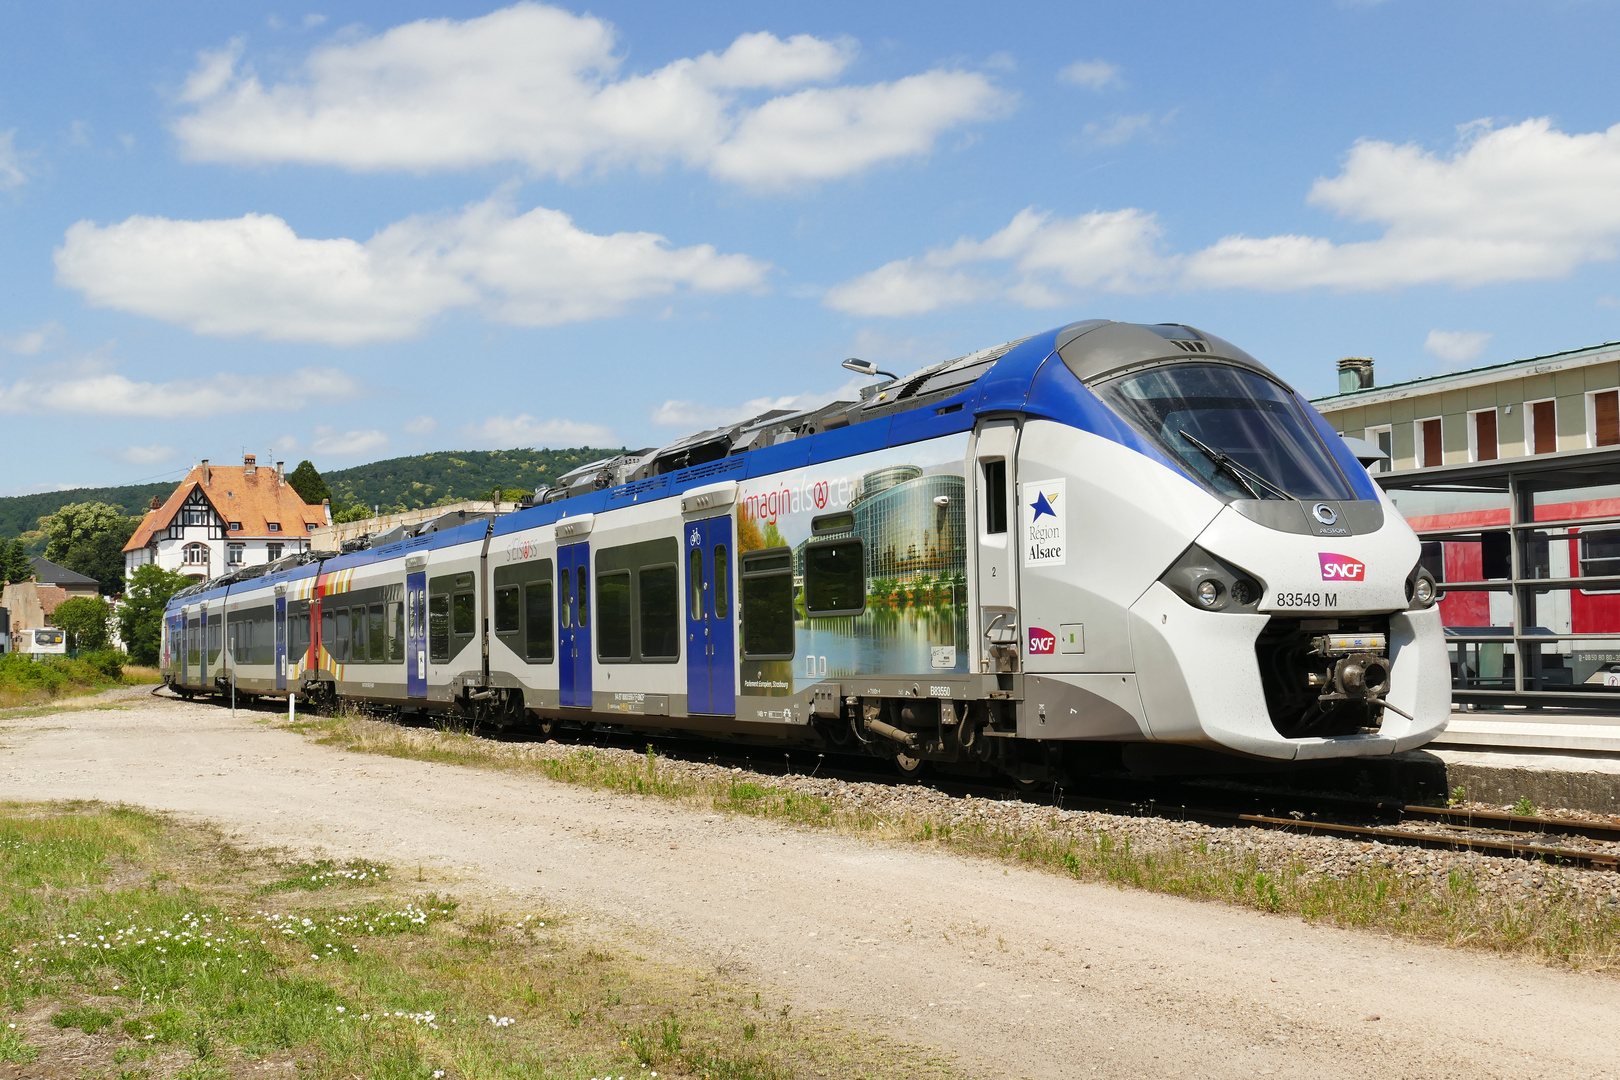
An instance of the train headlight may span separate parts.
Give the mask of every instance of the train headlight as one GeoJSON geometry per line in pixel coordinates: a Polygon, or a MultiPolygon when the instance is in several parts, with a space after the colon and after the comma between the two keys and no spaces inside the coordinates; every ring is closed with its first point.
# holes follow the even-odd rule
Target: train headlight
{"type": "Polygon", "coordinates": [[[1190,605],[1206,611],[1231,610],[1252,612],[1265,592],[1264,585],[1254,575],[1208,552],[1195,544],[1187,548],[1178,559],[1159,579],[1190,605]]]}
{"type": "Polygon", "coordinates": [[[1426,609],[1431,607],[1440,599],[1440,591],[1438,585],[1430,571],[1420,564],[1413,568],[1406,581],[1406,593],[1411,609],[1426,609]]]}

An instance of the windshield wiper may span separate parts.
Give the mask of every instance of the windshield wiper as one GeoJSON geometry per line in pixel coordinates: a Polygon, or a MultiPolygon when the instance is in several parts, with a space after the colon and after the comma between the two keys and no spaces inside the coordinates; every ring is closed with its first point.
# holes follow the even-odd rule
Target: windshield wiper
{"type": "Polygon", "coordinates": [[[1178,434],[1200,451],[1219,469],[1223,470],[1243,488],[1252,498],[1259,499],[1264,497],[1255,489],[1255,483],[1282,499],[1298,501],[1297,497],[1238,462],[1223,451],[1207,445],[1184,430],[1179,430],[1178,434]]]}

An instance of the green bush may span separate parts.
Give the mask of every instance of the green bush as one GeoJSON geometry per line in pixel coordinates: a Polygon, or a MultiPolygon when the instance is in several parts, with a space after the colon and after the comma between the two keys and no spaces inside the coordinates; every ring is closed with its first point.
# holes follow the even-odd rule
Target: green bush
{"type": "Polygon", "coordinates": [[[115,681],[121,679],[124,667],[130,662],[129,656],[120,650],[112,649],[101,649],[80,654],[78,659],[102,674],[105,678],[115,681]]]}
{"type": "Polygon", "coordinates": [[[0,656],[0,691],[37,691],[53,697],[67,690],[101,688],[117,683],[126,657],[120,652],[106,650],[76,658],[52,657],[35,661],[28,654],[13,653],[0,656]]]}

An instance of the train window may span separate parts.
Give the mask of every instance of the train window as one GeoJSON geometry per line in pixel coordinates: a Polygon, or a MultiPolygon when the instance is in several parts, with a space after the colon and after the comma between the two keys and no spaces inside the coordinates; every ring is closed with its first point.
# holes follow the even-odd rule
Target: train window
{"type": "Polygon", "coordinates": [[[597,575],[598,628],[597,635],[598,655],[600,660],[629,661],[632,657],[631,596],[631,574],[626,570],[597,575]]]}
{"type": "Polygon", "coordinates": [[[348,663],[353,661],[353,623],[351,619],[351,610],[347,608],[337,610],[337,630],[333,650],[335,660],[340,663],[348,663]]]}
{"type": "Polygon", "coordinates": [[[743,656],[748,659],[791,659],[795,651],[793,560],[790,549],[781,547],[743,553],[740,557],[739,573],[742,614],[742,634],[743,656]]]}
{"type": "Polygon", "coordinates": [[[499,634],[517,634],[522,628],[520,586],[512,585],[496,589],[494,607],[494,629],[499,634]]]}
{"type": "Polygon", "coordinates": [[[327,602],[322,602],[321,625],[320,629],[323,648],[335,661],[339,647],[336,625],[336,609],[327,602]]]}
{"type": "Polygon", "coordinates": [[[446,594],[434,594],[429,599],[429,648],[431,658],[435,661],[448,661],[450,657],[450,635],[449,631],[450,605],[450,597],[446,594]]]}
{"type": "Polygon", "coordinates": [[[404,658],[405,644],[404,606],[401,601],[392,601],[387,604],[386,622],[388,627],[388,658],[390,662],[402,662],[404,658]]]}
{"type": "MultiPolygon", "coordinates": [[[[1580,533],[1580,571],[1582,577],[1611,576],[1620,576],[1620,529],[1580,533]]],[[[1587,593],[1594,590],[1581,590],[1587,593]]]]}
{"type": "Polygon", "coordinates": [[[705,606],[703,598],[704,586],[704,570],[702,548],[694,548],[690,553],[688,573],[689,616],[692,621],[702,621],[705,617],[705,606]]]}
{"type": "Polygon", "coordinates": [[[577,576],[578,597],[577,608],[577,620],[579,628],[586,628],[589,623],[589,592],[588,577],[582,566],[577,576]]]}
{"type": "Polygon", "coordinates": [[[454,595],[452,609],[454,634],[458,636],[472,636],[476,629],[476,611],[474,594],[470,592],[462,592],[454,595]]]}
{"type": "Polygon", "coordinates": [[[713,564],[714,614],[718,619],[729,620],[730,614],[728,606],[727,585],[729,574],[728,551],[726,545],[721,544],[714,547],[713,554],[713,564]]]}
{"type": "Polygon", "coordinates": [[[572,628],[572,609],[573,605],[572,576],[570,569],[564,568],[561,573],[560,614],[561,625],[565,629],[572,628]]]}
{"type": "Polygon", "coordinates": [[[223,644],[222,637],[223,632],[222,615],[215,614],[208,617],[207,632],[208,664],[211,669],[219,662],[223,644]]]}
{"type": "Polygon", "coordinates": [[[551,617],[551,605],[552,587],[550,581],[527,584],[524,591],[526,633],[525,650],[526,660],[551,663],[553,657],[553,641],[551,617]]]}
{"type": "Polygon", "coordinates": [[[186,636],[186,664],[193,669],[200,665],[200,649],[198,620],[190,620],[187,625],[186,636]]]}
{"type": "Polygon", "coordinates": [[[1442,583],[1446,580],[1445,573],[1444,544],[1437,541],[1430,541],[1421,543],[1420,554],[1420,565],[1429,572],[1436,582],[1442,583]]]}
{"type": "Polygon", "coordinates": [[[646,659],[674,659],[679,657],[679,593],[678,570],[675,565],[643,568],[639,574],[640,656],[646,659]]]}
{"type": "Polygon", "coordinates": [[[305,611],[289,618],[289,629],[288,656],[290,660],[296,662],[301,660],[307,652],[310,644],[310,614],[305,611]]]}
{"type": "Polygon", "coordinates": [[[859,539],[817,541],[806,546],[804,558],[805,613],[812,617],[824,617],[862,614],[865,608],[865,585],[864,542],[859,539]]]}
{"type": "Polygon", "coordinates": [[[371,604],[368,610],[368,658],[373,663],[386,662],[388,649],[383,604],[371,604]]]}
{"type": "Polygon", "coordinates": [[[984,474],[983,499],[985,510],[985,523],[984,530],[986,534],[1003,534],[1007,532],[1007,501],[1006,462],[1002,460],[982,462],[982,469],[984,474]]]}

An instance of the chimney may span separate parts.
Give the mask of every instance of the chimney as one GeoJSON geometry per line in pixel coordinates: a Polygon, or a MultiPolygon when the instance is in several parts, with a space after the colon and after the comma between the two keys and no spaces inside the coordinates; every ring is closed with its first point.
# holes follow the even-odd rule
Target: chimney
{"type": "Polygon", "coordinates": [[[246,476],[251,477],[256,476],[257,467],[256,464],[256,455],[249,453],[244,453],[244,471],[246,476]]]}
{"type": "Polygon", "coordinates": [[[275,464],[275,468],[278,481],[284,484],[285,482],[284,461],[277,461],[275,464]]]}
{"type": "Polygon", "coordinates": [[[201,463],[202,483],[206,486],[211,484],[211,472],[209,459],[202,459],[201,463]]]}
{"type": "Polygon", "coordinates": [[[1338,361],[1339,385],[1339,393],[1350,393],[1374,387],[1374,359],[1366,357],[1345,357],[1338,361]]]}
{"type": "Polygon", "coordinates": [[[330,498],[323,498],[322,504],[325,524],[329,526],[333,524],[330,498]]]}
{"type": "Polygon", "coordinates": [[[160,509],[162,505],[161,499],[157,496],[153,496],[149,505],[149,509],[154,511],[160,509]]]}

